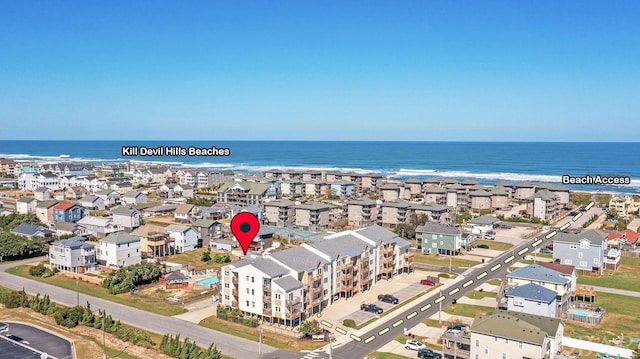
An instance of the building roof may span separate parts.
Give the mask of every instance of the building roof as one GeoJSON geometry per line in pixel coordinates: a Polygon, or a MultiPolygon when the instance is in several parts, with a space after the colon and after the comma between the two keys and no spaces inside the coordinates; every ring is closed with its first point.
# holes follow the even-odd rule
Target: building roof
{"type": "Polygon", "coordinates": [[[87,195],[80,199],[81,202],[88,203],[92,203],[97,200],[101,198],[94,195],[87,195]]]}
{"type": "Polygon", "coordinates": [[[478,182],[471,179],[469,179],[467,178],[460,182],[463,185],[474,185],[478,184],[478,182]]]}
{"type": "Polygon", "coordinates": [[[327,210],[333,207],[334,206],[325,203],[319,202],[309,202],[298,205],[295,206],[296,209],[317,210],[327,210]]]}
{"type": "Polygon", "coordinates": [[[123,197],[126,198],[135,198],[141,195],[142,193],[138,191],[133,190],[129,190],[131,191],[126,192],[123,197]]]}
{"type": "Polygon", "coordinates": [[[467,222],[471,224],[484,225],[494,224],[500,221],[496,218],[496,217],[488,215],[482,215],[467,222]]]}
{"type": "Polygon", "coordinates": [[[111,218],[92,216],[86,216],[76,222],[81,225],[88,225],[100,227],[105,227],[113,223],[111,218]]]}
{"type": "Polygon", "coordinates": [[[536,281],[558,284],[562,284],[563,285],[569,282],[570,280],[561,276],[561,273],[551,269],[541,266],[537,264],[532,264],[527,266],[516,269],[512,273],[507,274],[507,278],[515,278],[536,281]]]}
{"type": "Polygon", "coordinates": [[[289,275],[283,277],[275,279],[271,282],[273,282],[283,289],[285,292],[289,292],[303,287],[303,283],[289,275]]]}
{"type": "Polygon", "coordinates": [[[539,198],[543,200],[548,201],[555,200],[559,198],[556,194],[546,189],[545,189],[538,191],[531,196],[527,197],[527,200],[532,200],[536,198],[539,198]]]}
{"type": "Polygon", "coordinates": [[[68,222],[58,222],[53,225],[53,229],[68,232],[72,232],[79,227],[85,228],[84,227],[76,223],[68,222]]]}
{"type": "Polygon", "coordinates": [[[385,207],[404,208],[408,208],[412,206],[412,204],[408,202],[404,201],[385,201],[380,204],[381,207],[385,207]]]}
{"type": "Polygon", "coordinates": [[[560,319],[518,312],[498,310],[490,313],[477,315],[474,319],[470,329],[472,332],[481,333],[486,335],[515,340],[538,345],[542,345],[547,337],[555,337],[562,322],[560,319]]]}
{"type": "Polygon", "coordinates": [[[193,228],[187,226],[181,225],[177,225],[173,224],[166,227],[165,228],[166,231],[169,232],[174,232],[183,233],[193,228]]]}
{"type": "Polygon", "coordinates": [[[131,232],[131,236],[132,235],[140,237],[146,237],[153,233],[167,233],[166,229],[167,228],[162,226],[151,224],[146,224],[137,228],[131,232]]]}
{"type": "Polygon", "coordinates": [[[287,199],[278,199],[280,200],[276,200],[263,203],[265,207],[269,206],[274,207],[278,207],[282,208],[283,207],[287,207],[295,205],[295,202],[287,199]]]}
{"type": "Polygon", "coordinates": [[[317,241],[310,246],[329,256],[333,259],[337,258],[338,256],[347,257],[353,257],[362,255],[365,250],[369,245],[359,238],[351,234],[345,234],[330,238],[324,238],[317,241]]]}
{"type": "Polygon", "coordinates": [[[625,230],[615,233],[610,233],[608,236],[608,240],[625,239],[627,242],[632,243],[636,243],[638,240],[639,236],[638,232],[629,229],[625,229],[625,230]]]}
{"type": "Polygon", "coordinates": [[[183,203],[185,204],[179,204],[176,208],[174,214],[188,215],[191,210],[192,210],[194,206],[195,205],[183,203]]]}
{"type": "Polygon", "coordinates": [[[119,206],[112,209],[111,212],[114,215],[121,215],[130,216],[135,213],[139,213],[138,209],[135,208],[131,206],[119,206]]]}
{"type": "Polygon", "coordinates": [[[517,183],[515,186],[517,188],[532,188],[536,186],[532,183],[524,181],[524,182],[517,183]]]}
{"type": "Polygon", "coordinates": [[[211,227],[213,225],[220,222],[218,222],[214,220],[202,219],[198,219],[192,223],[192,227],[207,228],[211,227]]]}
{"type": "Polygon", "coordinates": [[[558,233],[553,239],[554,243],[557,242],[574,243],[578,243],[583,240],[587,240],[591,245],[597,246],[601,246],[603,241],[607,236],[605,232],[598,230],[590,229],[577,234],[562,233],[558,233]]]}
{"type": "Polygon", "coordinates": [[[295,247],[279,251],[272,252],[269,256],[271,257],[297,272],[309,272],[318,267],[318,263],[327,264],[330,262],[304,247],[300,246],[301,247],[295,247]]]}
{"type": "Polygon", "coordinates": [[[55,206],[54,207],[55,210],[60,210],[65,211],[72,207],[76,205],[75,203],[64,201],[66,202],[61,202],[55,206]]]}
{"type": "Polygon", "coordinates": [[[222,185],[218,192],[222,192],[226,191],[231,188],[238,186],[244,190],[249,192],[246,192],[251,195],[261,195],[265,192],[271,187],[271,183],[259,183],[255,182],[243,181],[239,182],[231,181],[232,182],[227,182],[222,185]]]}
{"type": "Polygon", "coordinates": [[[140,238],[123,232],[116,232],[108,235],[104,238],[99,241],[100,242],[119,244],[123,244],[136,242],[140,242],[140,238]]]}
{"type": "Polygon", "coordinates": [[[490,191],[491,195],[497,195],[504,196],[508,196],[508,191],[505,187],[499,186],[495,186],[497,187],[493,187],[490,191]]]}
{"type": "Polygon", "coordinates": [[[480,190],[476,190],[469,193],[469,196],[474,197],[489,197],[493,194],[492,193],[488,191],[483,189],[478,189],[480,190]]]}
{"type": "Polygon", "coordinates": [[[283,275],[289,272],[288,270],[279,264],[272,260],[267,258],[268,259],[263,259],[255,260],[249,264],[253,266],[270,277],[275,277],[283,275]]]}
{"type": "Polygon", "coordinates": [[[97,195],[101,195],[120,194],[117,191],[110,189],[103,189],[96,192],[97,195]]]}
{"type": "Polygon", "coordinates": [[[415,178],[410,178],[406,180],[405,179],[404,183],[411,184],[422,184],[422,180],[415,178]]]}
{"type": "Polygon", "coordinates": [[[36,207],[39,208],[45,208],[47,209],[52,207],[59,203],[59,201],[54,200],[50,200],[48,201],[43,201],[38,203],[36,207]]]}
{"type": "Polygon", "coordinates": [[[42,226],[26,223],[21,223],[12,230],[11,231],[12,233],[17,234],[28,236],[34,236],[38,234],[40,232],[44,233],[46,231],[50,233],[52,233],[53,232],[49,230],[42,226]]]}
{"type": "Polygon", "coordinates": [[[534,283],[528,283],[528,284],[516,286],[508,289],[507,293],[507,297],[519,297],[527,299],[532,301],[549,304],[555,300],[557,293],[554,291],[534,283]]]}
{"type": "Polygon", "coordinates": [[[38,201],[34,198],[30,197],[22,197],[18,199],[17,202],[22,203],[30,203],[34,201],[38,201]]]}
{"type": "Polygon", "coordinates": [[[49,191],[50,192],[51,190],[47,187],[46,187],[42,186],[44,187],[39,187],[34,190],[35,193],[45,193],[49,191]]]}
{"type": "Polygon", "coordinates": [[[369,206],[376,205],[376,201],[371,199],[365,198],[360,198],[362,199],[358,199],[350,200],[346,201],[346,204],[349,205],[354,205],[369,206]]]}
{"type": "Polygon", "coordinates": [[[165,205],[154,206],[138,205],[139,208],[142,209],[147,212],[170,212],[175,211],[178,206],[179,205],[173,204],[163,204],[165,205]]]}
{"type": "Polygon", "coordinates": [[[427,186],[424,190],[425,194],[426,193],[443,194],[447,192],[446,191],[444,188],[437,186],[427,186]]]}
{"type": "Polygon", "coordinates": [[[86,243],[86,239],[83,237],[73,237],[67,239],[59,240],[52,243],[53,246],[58,246],[73,249],[78,249],[82,248],[87,250],[94,249],[93,245],[89,243],[86,243]]]}
{"type": "Polygon", "coordinates": [[[438,223],[428,222],[423,225],[419,226],[415,229],[416,233],[432,233],[439,234],[452,235],[456,236],[461,234],[461,231],[457,228],[453,226],[438,223]]]}
{"type": "Polygon", "coordinates": [[[401,247],[406,247],[411,246],[409,242],[403,239],[396,234],[378,225],[373,225],[355,231],[358,232],[357,233],[364,236],[373,241],[377,243],[381,242],[388,243],[394,243],[401,247]]]}
{"type": "Polygon", "coordinates": [[[558,263],[554,262],[538,262],[537,264],[541,266],[555,271],[565,275],[571,275],[573,274],[575,270],[575,266],[571,265],[558,263]]]}

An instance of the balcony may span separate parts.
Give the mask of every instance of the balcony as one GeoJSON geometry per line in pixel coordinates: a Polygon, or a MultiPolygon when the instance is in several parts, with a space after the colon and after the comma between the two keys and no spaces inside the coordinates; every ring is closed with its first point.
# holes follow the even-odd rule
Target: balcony
{"type": "Polygon", "coordinates": [[[349,282],[351,283],[346,284],[342,284],[338,289],[338,291],[343,292],[348,292],[353,290],[353,283],[349,282]]]}
{"type": "Polygon", "coordinates": [[[410,251],[404,254],[405,258],[411,258],[415,257],[415,251],[410,251]]]}
{"type": "Polygon", "coordinates": [[[310,292],[315,295],[316,294],[321,294],[323,292],[323,288],[322,286],[318,286],[316,287],[312,287],[310,292]]]}
{"type": "Polygon", "coordinates": [[[312,298],[311,302],[311,306],[315,306],[320,305],[323,299],[323,297],[321,296],[316,297],[312,298]]]}
{"type": "Polygon", "coordinates": [[[269,294],[269,296],[264,296],[262,297],[263,301],[263,303],[271,303],[272,298],[269,294]]]}
{"type": "Polygon", "coordinates": [[[238,284],[238,278],[237,276],[233,276],[232,279],[232,283],[237,286],[238,284]]]}
{"type": "Polygon", "coordinates": [[[233,290],[232,288],[232,295],[237,298],[238,296],[238,291],[235,287],[233,290]]]}
{"type": "Polygon", "coordinates": [[[286,304],[287,308],[289,308],[300,304],[301,302],[301,301],[300,297],[296,297],[295,299],[291,300],[286,300],[286,304]]]}
{"type": "Polygon", "coordinates": [[[263,285],[263,291],[265,292],[269,292],[270,294],[271,290],[271,286],[269,285],[263,285]]]}
{"type": "Polygon", "coordinates": [[[301,313],[300,310],[294,310],[296,311],[287,312],[285,316],[286,316],[287,319],[294,319],[299,317],[301,313]]]}
{"type": "Polygon", "coordinates": [[[233,301],[232,302],[232,307],[237,308],[238,306],[238,302],[239,301],[235,300],[233,301]]]}
{"type": "Polygon", "coordinates": [[[336,267],[336,270],[345,273],[345,272],[349,272],[353,269],[353,265],[350,263],[346,263],[348,264],[341,264],[336,267]]]}
{"type": "Polygon", "coordinates": [[[268,316],[272,316],[272,308],[268,307],[270,308],[263,308],[263,315],[268,316]]]}
{"type": "Polygon", "coordinates": [[[312,277],[312,282],[321,282],[323,278],[323,275],[321,274],[319,274],[312,277]]]}

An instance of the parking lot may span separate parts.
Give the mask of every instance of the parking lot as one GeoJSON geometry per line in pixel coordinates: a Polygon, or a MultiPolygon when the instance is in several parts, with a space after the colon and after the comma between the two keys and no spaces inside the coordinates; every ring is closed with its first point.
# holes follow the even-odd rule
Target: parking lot
{"type": "MultiPolygon", "coordinates": [[[[2,336],[13,335],[22,339],[22,343],[38,351],[46,353],[53,357],[60,359],[68,359],[72,358],[71,343],[67,340],[58,336],[31,326],[19,323],[8,322],[9,328],[7,332],[2,333],[2,336]]],[[[16,353],[14,358],[32,358],[31,354],[35,352],[24,349],[20,347],[20,349],[15,348],[16,344],[9,343],[13,345],[8,349],[16,353]],[[18,355],[19,351],[23,353],[22,356],[18,355]]],[[[0,346],[1,359],[5,359],[5,351],[0,346]]],[[[36,352],[37,355],[33,358],[40,358],[40,354],[36,352]]],[[[6,342],[3,338],[1,342],[6,342]]],[[[0,343],[2,345],[7,343],[0,343]]],[[[11,358],[9,355],[7,358],[11,358]]]]}
{"type": "Polygon", "coordinates": [[[19,345],[10,339],[4,338],[0,338],[0,357],[3,359],[39,359],[41,354],[37,352],[23,347],[19,345]]]}
{"type": "Polygon", "coordinates": [[[374,313],[359,310],[362,303],[372,303],[381,307],[385,312],[397,305],[378,301],[377,296],[383,294],[391,294],[399,299],[399,305],[411,298],[421,293],[425,293],[434,288],[423,285],[419,285],[419,281],[430,275],[437,276],[436,272],[417,271],[412,273],[399,275],[388,281],[384,280],[378,282],[368,291],[360,293],[349,299],[340,299],[333,304],[322,313],[322,319],[336,324],[341,323],[346,319],[353,319],[357,325],[364,323],[372,318],[381,316],[374,313]]]}

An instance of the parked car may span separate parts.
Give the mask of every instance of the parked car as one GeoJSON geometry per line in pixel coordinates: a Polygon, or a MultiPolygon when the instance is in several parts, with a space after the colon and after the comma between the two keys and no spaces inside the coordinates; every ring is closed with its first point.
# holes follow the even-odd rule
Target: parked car
{"type": "Polygon", "coordinates": [[[476,247],[478,248],[487,249],[490,247],[486,244],[478,244],[476,247]]]}
{"type": "Polygon", "coordinates": [[[421,281],[420,279],[420,284],[430,286],[435,286],[436,284],[436,283],[430,280],[426,279],[422,279],[421,281]]]}
{"type": "Polygon", "coordinates": [[[397,304],[399,303],[399,299],[396,297],[390,294],[386,294],[382,295],[378,295],[378,300],[384,302],[393,304],[397,304]]]}
{"type": "Polygon", "coordinates": [[[447,328],[447,330],[461,330],[467,327],[469,325],[463,324],[456,324],[452,325],[449,325],[447,328]]]}
{"type": "Polygon", "coordinates": [[[541,248],[539,252],[543,254],[553,254],[553,250],[548,248],[541,248]]]}
{"type": "Polygon", "coordinates": [[[411,350],[415,350],[419,351],[422,349],[427,349],[426,345],[418,341],[414,340],[407,340],[405,344],[405,348],[411,350]]]}
{"type": "Polygon", "coordinates": [[[435,358],[440,359],[443,357],[442,354],[436,352],[430,349],[426,348],[424,349],[420,349],[418,352],[418,358],[435,358]]]}
{"type": "Polygon", "coordinates": [[[495,240],[495,235],[493,234],[488,233],[484,235],[484,238],[488,240],[495,240]]]}
{"type": "Polygon", "coordinates": [[[374,304],[362,304],[361,306],[361,310],[363,311],[372,312],[377,314],[381,314],[383,313],[383,309],[380,307],[374,304]]]}

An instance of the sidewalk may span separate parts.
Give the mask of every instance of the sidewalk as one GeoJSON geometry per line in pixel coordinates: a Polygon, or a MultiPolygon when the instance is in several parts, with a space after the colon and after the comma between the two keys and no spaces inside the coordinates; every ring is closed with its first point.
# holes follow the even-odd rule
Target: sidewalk
{"type": "Polygon", "coordinates": [[[633,352],[631,349],[624,348],[587,341],[566,337],[563,337],[562,342],[563,347],[567,347],[576,349],[580,349],[594,352],[603,354],[606,353],[614,356],[619,355],[624,358],[632,358],[633,352]]]}

